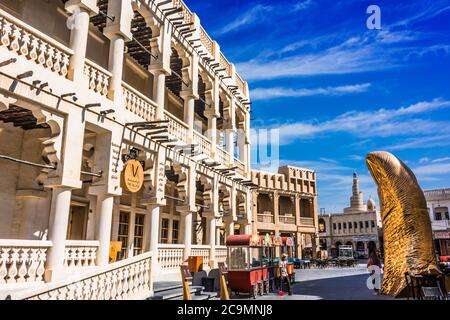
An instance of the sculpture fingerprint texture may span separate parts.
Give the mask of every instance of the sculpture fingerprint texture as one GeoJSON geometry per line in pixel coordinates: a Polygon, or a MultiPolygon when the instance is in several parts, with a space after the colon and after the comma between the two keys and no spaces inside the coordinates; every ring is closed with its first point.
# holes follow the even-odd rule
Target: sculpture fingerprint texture
{"type": "Polygon", "coordinates": [[[377,185],[381,209],[381,218],[383,223],[384,243],[384,272],[381,293],[400,298],[406,294],[406,286],[405,271],[413,274],[434,273],[439,273],[432,237],[431,224],[427,209],[426,200],[414,174],[403,162],[393,155],[387,152],[372,152],[367,155],[366,163],[377,185]]]}

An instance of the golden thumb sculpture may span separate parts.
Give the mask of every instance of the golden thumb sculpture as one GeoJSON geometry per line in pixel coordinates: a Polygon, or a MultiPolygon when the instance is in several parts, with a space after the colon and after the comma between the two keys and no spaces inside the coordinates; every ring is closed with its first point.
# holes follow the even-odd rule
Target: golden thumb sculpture
{"type": "Polygon", "coordinates": [[[377,185],[381,209],[381,218],[383,223],[384,243],[384,272],[381,292],[394,297],[400,297],[406,294],[406,288],[405,272],[420,274],[429,272],[436,273],[440,272],[436,262],[435,251],[432,236],[431,224],[427,209],[425,197],[413,173],[403,162],[393,155],[387,152],[372,152],[367,155],[366,163],[377,185]]]}

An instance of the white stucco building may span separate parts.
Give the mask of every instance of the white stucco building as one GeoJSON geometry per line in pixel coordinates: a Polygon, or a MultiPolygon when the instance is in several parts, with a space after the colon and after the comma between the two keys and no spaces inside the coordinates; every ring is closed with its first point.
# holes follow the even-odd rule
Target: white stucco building
{"type": "Polygon", "coordinates": [[[435,243],[435,248],[440,255],[446,256],[450,255],[450,220],[449,216],[450,200],[450,187],[445,189],[425,190],[424,193],[426,199],[431,222],[432,226],[433,236],[435,243]]]}
{"type": "Polygon", "coordinates": [[[21,297],[44,299],[51,297],[66,298],[75,292],[72,286],[51,287],[57,281],[74,281],[82,287],[82,298],[102,298],[113,291],[114,298],[145,297],[152,293],[152,278],[179,271],[179,264],[190,255],[203,256],[204,268],[214,267],[227,256],[225,249],[220,243],[224,236],[235,232],[234,224],[239,221],[239,232],[252,233],[250,154],[250,100],[248,86],[201,25],[199,17],[181,1],[117,0],[1,0],[0,5],[0,252],[0,290],[33,289],[21,297]],[[109,264],[110,241],[120,241],[119,262],[109,264]]]}

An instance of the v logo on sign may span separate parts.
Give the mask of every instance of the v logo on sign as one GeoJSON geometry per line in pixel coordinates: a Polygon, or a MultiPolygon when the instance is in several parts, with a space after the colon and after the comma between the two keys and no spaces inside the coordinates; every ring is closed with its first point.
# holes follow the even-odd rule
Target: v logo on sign
{"type": "Polygon", "coordinates": [[[134,168],[136,167],[133,165],[132,166],[132,172],[134,177],[136,177],[137,176],[139,167],[134,168]]]}

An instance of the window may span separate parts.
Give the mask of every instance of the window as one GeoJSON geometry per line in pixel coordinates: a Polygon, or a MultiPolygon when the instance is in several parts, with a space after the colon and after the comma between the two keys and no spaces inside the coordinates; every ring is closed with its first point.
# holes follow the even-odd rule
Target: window
{"type": "Polygon", "coordinates": [[[363,222],[361,221],[360,220],[359,225],[360,229],[364,228],[363,227],[363,222]]]}
{"type": "Polygon", "coordinates": [[[173,220],[172,225],[172,242],[173,244],[177,244],[178,243],[179,233],[179,221],[177,220],[173,220]]]}
{"type": "Polygon", "coordinates": [[[441,212],[435,212],[435,220],[440,221],[438,220],[442,220],[441,212]]]}
{"type": "Polygon", "coordinates": [[[161,226],[161,243],[167,244],[168,243],[169,229],[169,219],[162,219],[161,226]]]}
{"type": "Polygon", "coordinates": [[[358,223],[356,222],[354,222],[354,229],[357,229],[358,225],[358,223]]]}
{"type": "Polygon", "coordinates": [[[450,220],[449,216],[449,212],[445,212],[445,218],[448,220],[450,220]]]}
{"type": "Polygon", "coordinates": [[[143,253],[143,241],[144,227],[145,215],[140,214],[136,214],[135,220],[135,224],[134,245],[134,252],[133,250],[134,255],[138,255],[143,253]]]}
{"type": "Polygon", "coordinates": [[[341,230],[342,228],[342,227],[341,223],[338,223],[338,229],[341,230]]]}
{"type": "Polygon", "coordinates": [[[343,224],[343,228],[346,229],[347,229],[347,224],[345,221],[343,224]]]}
{"type": "Polygon", "coordinates": [[[375,221],[372,220],[371,223],[371,227],[374,228],[375,228],[375,221]]]}
{"type": "Polygon", "coordinates": [[[119,220],[118,241],[121,241],[122,248],[117,257],[118,260],[126,259],[127,257],[129,229],[129,213],[127,212],[120,212],[119,220]]]}
{"type": "Polygon", "coordinates": [[[333,229],[336,230],[336,223],[333,223],[333,229]]]}
{"type": "Polygon", "coordinates": [[[352,229],[352,222],[349,222],[349,229],[352,229]]]}
{"type": "Polygon", "coordinates": [[[367,221],[365,221],[365,228],[369,228],[369,222],[367,221]]]}

